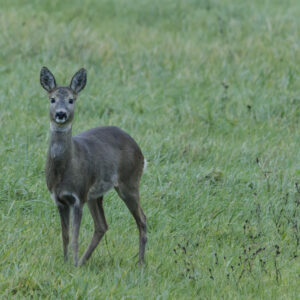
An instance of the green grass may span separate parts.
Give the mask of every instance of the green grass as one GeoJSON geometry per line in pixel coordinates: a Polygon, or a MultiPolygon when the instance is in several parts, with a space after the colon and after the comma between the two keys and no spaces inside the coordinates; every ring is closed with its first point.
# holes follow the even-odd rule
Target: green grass
{"type": "MultiPolygon", "coordinates": [[[[0,133],[0,290],[1,298],[92,299],[300,299],[300,194],[294,184],[300,182],[299,122],[300,110],[300,43],[300,1],[176,0],[126,0],[86,1],[83,7],[82,1],[1,1],[0,20],[0,133]],[[59,217],[45,184],[44,167],[49,135],[48,100],[39,83],[39,72],[43,65],[49,67],[60,84],[67,84],[77,69],[84,66],[88,71],[88,82],[78,101],[73,128],[74,134],[99,125],[116,125],[130,133],[140,145],[149,163],[141,185],[141,202],[148,220],[147,264],[142,268],[137,266],[138,234],[134,220],[122,201],[112,191],[106,195],[104,206],[109,227],[106,237],[100,244],[87,264],[81,268],[75,268],[70,261],[63,264],[59,217]]],[[[80,254],[84,251],[93,233],[92,219],[85,208],[80,235],[80,254]]]]}

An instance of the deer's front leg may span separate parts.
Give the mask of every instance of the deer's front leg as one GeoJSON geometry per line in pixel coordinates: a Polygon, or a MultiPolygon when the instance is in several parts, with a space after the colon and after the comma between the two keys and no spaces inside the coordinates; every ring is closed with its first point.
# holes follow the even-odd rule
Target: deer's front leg
{"type": "Polygon", "coordinates": [[[70,208],[68,205],[60,204],[58,205],[58,209],[60,216],[61,223],[62,235],[63,247],[64,257],[65,263],[68,259],[68,253],[69,235],[69,226],[70,212],[70,208]]]}
{"type": "Polygon", "coordinates": [[[72,245],[73,255],[74,265],[77,266],[78,264],[78,240],[80,227],[82,215],[82,206],[79,204],[78,206],[77,203],[73,206],[73,212],[72,231],[72,245]]]}

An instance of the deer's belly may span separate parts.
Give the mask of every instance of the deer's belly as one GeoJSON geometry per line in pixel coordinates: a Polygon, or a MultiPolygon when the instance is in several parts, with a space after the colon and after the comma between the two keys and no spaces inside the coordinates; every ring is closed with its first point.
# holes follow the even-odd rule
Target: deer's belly
{"type": "Polygon", "coordinates": [[[100,181],[95,183],[90,189],[88,193],[88,198],[87,196],[88,201],[90,200],[94,200],[101,197],[107,192],[114,187],[117,186],[115,182],[113,180],[111,181],[100,181]]]}

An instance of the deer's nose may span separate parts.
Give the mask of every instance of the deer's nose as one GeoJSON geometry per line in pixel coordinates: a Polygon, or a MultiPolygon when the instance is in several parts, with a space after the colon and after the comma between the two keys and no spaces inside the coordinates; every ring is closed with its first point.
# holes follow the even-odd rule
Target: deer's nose
{"type": "Polygon", "coordinates": [[[67,116],[66,112],[62,111],[60,111],[55,114],[55,118],[61,119],[60,120],[68,118],[67,117],[67,116]]]}

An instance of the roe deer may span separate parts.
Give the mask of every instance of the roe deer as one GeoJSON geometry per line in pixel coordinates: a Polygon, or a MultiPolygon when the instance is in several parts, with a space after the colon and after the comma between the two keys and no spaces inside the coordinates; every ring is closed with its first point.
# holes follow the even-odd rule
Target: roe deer
{"type": "Polygon", "coordinates": [[[72,138],[72,123],[77,95],[86,86],[86,69],[80,69],[73,77],[69,86],[57,86],[54,75],[44,66],[40,73],[40,83],[47,92],[50,100],[50,128],[51,134],[45,170],[47,186],[56,205],[60,215],[64,256],[65,262],[68,258],[69,230],[70,207],[73,211],[72,222],[72,245],[74,265],[78,266],[78,239],[83,206],[86,202],[94,222],[94,232],[91,242],[80,260],[79,266],[88,260],[108,228],[105,218],[102,204],[104,194],[113,187],[125,203],[135,219],[139,232],[139,264],[144,263],[145,246],[147,241],[146,230],[146,218],[139,203],[139,184],[145,163],[143,155],[138,145],[127,133],[116,127],[98,127],[81,133],[72,138]]]}

